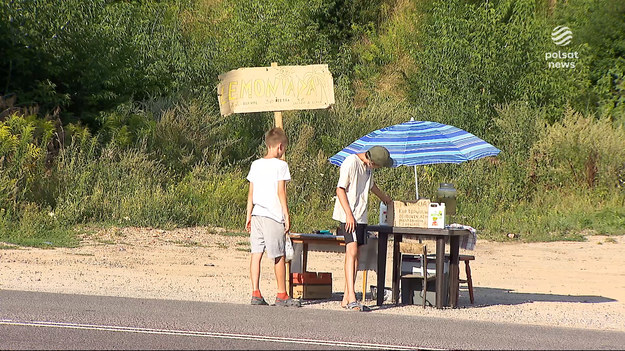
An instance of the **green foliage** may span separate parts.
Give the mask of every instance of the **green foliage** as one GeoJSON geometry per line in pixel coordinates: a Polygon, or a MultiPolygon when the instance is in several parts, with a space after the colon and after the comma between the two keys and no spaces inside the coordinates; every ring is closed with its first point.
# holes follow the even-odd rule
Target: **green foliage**
{"type": "Polygon", "coordinates": [[[243,228],[245,219],[245,209],[247,198],[247,181],[244,174],[237,171],[230,173],[221,173],[209,168],[198,166],[184,179],[176,186],[175,191],[177,203],[182,204],[190,213],[190,219],[188,224],[208,224],[228,227],[243,228]]]}
{"type": "Polygon", "coordinates": [[[625,171],[625,130],[621,127],[613,127],[612,123],[606,118],[598,120],[592,117],[586,117],[569,109],[562,121],[547,128],[532,148],[531,162],[538,183],[547,188],[562,187],[598,187],[604,189],[614,189],[623,183],[623,175],[625,171]]]}
{"type": "Polygon", "coordinates": [[[608,116],[620,126],[625,126],[625,60],[622,56],[614,61],[614,67],[610,68],[607,73],[600,78],[594,88],[598,98],[598,111],[601,116],[608,116]]]}
{"type": "Polygon", "coordinates": [[[206,30],[205,37],[215,47],[210,57],[215,59],[216,69],[221,73],[241,67],[269,66],[273,62],[277,62],[281,65],[298,64],[326,63],[333,60],[328,51],[332,44],[319,30],[319,25],[313,20],[312,14],[322,6],[322,1],[303,2],[305,1],[246,0],[235,2],[222,2],[206,10],[205,20],[211,22],[211,30],[206,30]]]}
{"type": "Polygon", "coordinates": [[[459,200],[458,210],[460,217],[470,221],[474,227],[481,228],[484,237],[503,241],[507,233],[519,233],[524,241],[564,240],[577,239],[583,230],[603,234],[623,234],[623,228],[621,224],[625,217],[622,210],[625,194],[622,189],[625,160],[623,153],[625,137],[622,128],[616,128],[605,118],[600,120],[584,116],[571,110],[567,111],[561,121],[551,126],[545,124],[544,114],[520,104],[500,107],[497,122],[502,134],[504,151],[493,162],[483,161],[470,162],[458,178],[459,200]],[[531,143],[520,136],[535,137],[537,142],[531,143]]]}
{"type": "MultiPolygon", "coordinates": [[[[567,100],[574,99],[585,84],[585,71],[582,65],[576,70],[549,69],[545,60],[545,53],[553,50],[549,34],[552,28],[538,15],[534,1],[506,1],[480,3],[476,5],[456,0],[448,2],[436,1],[426,8],[427,20],[422,29],[419,49],[413,52],[415,62],[419,69],[409,76],[411,98],[423,118],[454,125],[488,140],[493,136],[492,130],[495,105],[520,100],[529,102],[531,107],[546,106],[550,119],[556,119],[567,100]]],[[[577,51],[583,51],[583,47],[578,47],[577,51]]]]}
{"type": "MultiPolygon", "coordinates": [[[[487,213],[483,210],[477,210],[478,214],[475,218],[480,228],[485,228],[479,234],[483,238],[501,241],[508,240],[506,233],[516,233],[524,241],[537,241],[582,240],[584,235],[591,234],[614,235],[622,235],[625,221],[625,213],[623,209],[625,198],[622,193],[611,194],[609,200],[603,199],[585,189],[544,189],[533,201],[525,201],[506,210],[498,210],[487,213]]],[[[479,207],[479,204],[470,204],[469,207],[479,207]]]]}
{"type": "Polygon", "coordinates": [[[0,121],[0,208],[9,210],[9,213],[17,213],[20,202],[25,201],[35,201],[39,200],[37,192],[45,170],[45,162],[47,154],[47,146],[52,136],[54,129],[52,122],[38,119],[34,116],[24,117],[14,114],[4,121],[0,121]]]}
{"type": "Polygon", "coordinates": [[[5,53],[0,58],[1,86],[6,94],[10,92],[17,93],[21,104],[40,104],[46,112],[56,106],[60,106],[94,127],[98,111],[111,109],[131,99],[139,99],[175,93],[199,83],[205,86],[211,82],[205,80],[207,68],[194,65],[200,44],[187,39],[182,30],[178,17],[189,1],[157,2],[113,2],[105,0],[71,0],[54,3],[43,1],[20,1],[0,2],[0,14],[3,20],[0,29],[0,45],[5,53]]]}
{"type": "Polygon", "coordinates": [[[21,203],[20,216],[18,220],[3,209],[0,209],[0,240],[18,245],[38,247],[72,247],[78,245],[77,233],[73,230],[60,224],[55,216],[54,212],[44,210],[34,203],[21,203]]]}
{"type": "MultiPolygon", "coordinates": [[[[60,221],[67,226],[83,223],[112,221],[126,225],[163,226],[169,227],[183,225],[208,225],[231,226],[237,223],[237,218],[243,216],[247,194],[244,190],[246,180],[239,174],[222,174],[214,167],[198,165],[188,175],[179,181],[169,173],[161,163],[151,159],[145,149],[133,149],[125,150],[111,144],[99,152],[82,152],[89,147],[78,147],[79,143],[75,142],[63,151],[53,173],[57,174],[57,186],[59,190],[55,212],[60,221]]],[[[83,144],[95,145],[95,137],[83,144]]]]}
{"type": "Polygon", "coordinates": [[[224,163],[236,160],[238,155],[232,150],[235,146],[237,141],[230,133],[232,126],[228,124],[224,118],[208,104],[197,101],[182,102],[164,112],[159,122],[155,125],[153,138],[149,140],[149,147],[158,159],[177,174],[185,174],[192,170],[195,165],[205,163],[218,167],[224,165],[224,163]]]}
{"type": "Polygon", "coordinates": [[[625,95],[624,91],[625,61],[625,23],[622,19],[625,15],[625,3],[621,1],[601,0],[586,0],[559,3],[554,12],[554,21],[560,24],[565,23],[573,30],[575,42],[581,42],[588,46],[588,50],[583,54],[588,56],[589,78],[593,86],[586,93],[587,106],[578,106],[579,111],[597,112],[602,116],[609,116],[619,124],[625,124],[625,95]]]}

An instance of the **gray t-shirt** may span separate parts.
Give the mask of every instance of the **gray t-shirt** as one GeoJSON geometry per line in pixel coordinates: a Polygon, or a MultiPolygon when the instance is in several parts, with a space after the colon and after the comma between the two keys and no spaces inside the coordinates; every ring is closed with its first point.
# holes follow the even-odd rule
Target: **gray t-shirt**
{"type": "MultiPolygon", "coordinates": [[[[364,163],[355,153],[345,158],[341,165],[339,179],[337,187],[345,188],[350,208],[357,224],[368,224],[367,213],[367,206],[369,191],[374,185],[372,174],[372,170],[364,164],[364,163]]],[[[338,198],[335,202],[334,212],[332,218],[343,223],[346,223],[346,215],[342,207],[338,198]]]]}

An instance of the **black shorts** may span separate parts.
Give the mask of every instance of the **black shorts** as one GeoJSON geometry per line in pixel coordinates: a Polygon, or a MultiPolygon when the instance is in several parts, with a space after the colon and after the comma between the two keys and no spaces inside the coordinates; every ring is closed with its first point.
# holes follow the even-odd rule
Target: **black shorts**
{"type": "Polygon", "coordinates": [[[337,235],[343,235],[345,240],[346,244],[353,242],[357,242],[357,246],[361,246],[367,244],[367,237],[366,230],[367,224],[356,224],[356,228],[355,232],[351,233],[346,233],[345,228],[345,223],[340,223],[340,224],[337,230],[337,235]]]}

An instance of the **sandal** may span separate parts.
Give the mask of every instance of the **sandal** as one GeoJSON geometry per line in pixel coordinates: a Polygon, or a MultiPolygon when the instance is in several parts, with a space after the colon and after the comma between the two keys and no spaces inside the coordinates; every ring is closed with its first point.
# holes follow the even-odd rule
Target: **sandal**
{"type": "Polygon", "coordinates": [[[293,299],[289,297],[286,299],[281,299],[278,297],[276,297],[275,305],[277,306],[288,307],[301,307],[301,301],[298,299],[293,299]]]}
{"type": "Polygon", "coordinates": [[[357,301],[355,301],[348,303],[344,308],[348,309],[347,310],[364,312],[366,311],[370,311],[370,308],[364,305],[357,301]]]}
{"type": "Polygon", "coordinates": [[[261,297],[252,296],[251,301],[251,305],[268,305],[268,303],[263,299],[265,298],[261,297]]]}

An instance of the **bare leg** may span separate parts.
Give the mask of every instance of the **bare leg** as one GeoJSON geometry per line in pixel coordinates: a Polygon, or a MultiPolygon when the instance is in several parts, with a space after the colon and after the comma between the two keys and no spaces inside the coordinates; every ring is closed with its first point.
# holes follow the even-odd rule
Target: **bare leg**
{"type": "MultiPolygon", "coordinates": [[[[343,298],[341,302],[341,306],[344,307],[349,303],[348,298],[348,285],[347,270],[345,270],[345,276],[344,293],[343,298]]],[[[346,268],[348,264],[347,259],[347,255],[346,253],[344,267],[346,268]]]]}
{"type": "Polygon", "coordinates": [[[354,285],[357,277],[357,271],[359,259],[360,249],[360,247],[357,247],[357,251],[356,256],[354,262],[354,285]]]}
{"type": "Polygon", "coordinates": [[[357,261],[358,249],[356,241],[346,244],[346,249],[345,266],[344,264],[346,286],[343,298],[341,305],[344,306],[351,302],[356,301],[355,293],[354,289],[354,285],[356,277],[356,272],[355,270],[357,261]]]}
{"type": "Polygon", "coordinates": [[[252,253],[250,263],[250,274],[252,285],[252,291],[259,290],[260,273],[261,267],[261,262],[263,253],[252,253]]]}
{"type": "Polygon", "coordinates": [[[352,289],[354,292],[354,300],[355,298],[355,284],[357,277],[357,271],[359,259],[360,247],[357,246],[357,252],[355,257],[353,271],[354,271],[353,280],[352,289]]]}
{"type": "Polygon", "coordinates": [[[281,256],[275,258],[275,262],[274,269],[276,277],[277,285],[277,293],[286,293],[286,276],[285,257],[281,256]]]}

